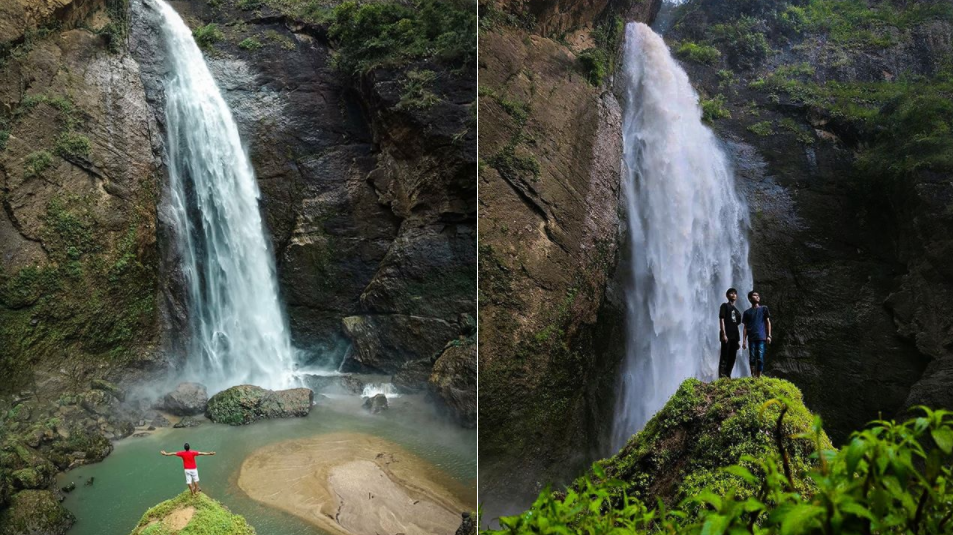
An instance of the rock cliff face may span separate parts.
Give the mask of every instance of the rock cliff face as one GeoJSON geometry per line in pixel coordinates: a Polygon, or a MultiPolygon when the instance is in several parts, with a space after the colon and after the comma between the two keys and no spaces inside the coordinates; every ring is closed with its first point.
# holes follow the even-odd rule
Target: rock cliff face
{"type": "MultiPolygon", "coordinates": [[[[468,331],[475,315],[476,258],[475,123],[472,119],[474,75],[425,60],[397,67],[377,68],[353,78],[332,66],[333,46],[328,37],[328,23],[263,4],[245,11],[234,1],[217,4],[172,2],[193,29],[215,25],[222,35],[206,47],[207,61],[246,139],[262,193],[262,206],[277,258],[281,293],[288,307],[295,346],[310,351],[316,361],[339,360],[352,343],[345,369],[395,373],[410,361],[425,359],[432,363],[447,342],[468,331]],[[435,104],[417,107],[401,105],[408,83],[407,72],[426,68],[436,73],[440,90],[435,104]]],[[[143,67],[146,90],[155,109],[161,109],[161,78],[164,68],[147,15],[133,20],[132,49],[143,67]]],[[[169,296],[173,310],[184,310],[180,293],[172,289],[169,296]]]]}
{"type": "Polygon", "coordinates": [[[520,500],[535,496],[543,485],[568,481],[596,457],[611,420],[615,368],[622,355],[623,305],[611,298],[615,287],[611,283],[619,246],[621,111],[617,98],[603,86],[591,84],[584,57],[598,55],[610,66],[619,42],[604,37],[623,21],[619,14],[633,9],[647,21],[661,2],[631,2],[625,9],[605,3],[513,2],[481,3],[480,76],[480,396],[481,492],[492,515],[518,509],[520,500]]]}
{"type": "Polygon", "coordinates": [[[945,2],[896,3],[824,1],[810,4],[774,0],[741,3],[716,0],[695,0],[673,12],[666,36],[700,93],[707,115],[735,158],[752,214],[752,263],[757,287],[773,311],[776,339],[769,356],[769,373],[789,379],[803,389],[806,405],[821,414],[835,443],[879,414],[889,417],[914,404],[953,408],[953,355],[950,351],[953,283],[946,259],[953,244],[950,209],[951,187],[949,112],[953,9],[945,2]]]}

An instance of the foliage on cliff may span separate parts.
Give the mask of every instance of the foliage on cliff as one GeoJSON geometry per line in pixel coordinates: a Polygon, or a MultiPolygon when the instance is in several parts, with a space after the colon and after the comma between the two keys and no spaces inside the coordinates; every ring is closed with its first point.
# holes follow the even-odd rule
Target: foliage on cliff
{"type": "Polygon", "coordinates": [[[255,531],[242,516],[230,512],[224,505],[202,493],[192,496],[190,491],[184,491],[178,496],[157,505],[146,512],[130,535],[255,535],[255,531]],[[181,518],[186,518],[184,525],[181,518]],[[187,511],[191,508],[191,514],[187,511]]]}
{"type": "Polygon", "coordinates": [[[502,529],[487,534],[578,533],[781,534],[785,535],[885,533],[948,534],[953,524],[953,467],[953,413],[920,408],[921,416],[903,423],[876,421],[852,435],[850,442],[838,451],[832,450],[818,419],[813,420],[798,399],[776,398],[760,404],[766,395],[798,393],[790,384],[773,379],[751,387],[752,380],[716,382],[713,386],[687,381],[666,407],[616,457],[594,464],[592,471],[564,493],[543,492],[530,510],[518,516],[501,518],[502,529]],[[708,424],[704,434],[692,437],[684,463],[695,471],[672,470],[672,462],[664,460],[670,447],[657,439],[679,437],[678,429],[708,424]],[[667,494],[680,499],[676,503],[660,499],[654,507],[644,502],[646,481],[667,481],[673,486],[667,494]],[[720,425],[708,415],[722,414],[720,425]]]}
{"type": "Polygon", "coordinates": [[[335,7],[330,15],[329,36],[337,47],[335,58],[336,66],[346,73],[366,72],[376,67],[398,66],[417,59],[432,58],[452,66],[471,70],[475,68],[476,52],[476,33],[475,6],[473,0],[417,0],[410,5],[394,2],[359,3],[354,1],[347,1],[335,7]]]}

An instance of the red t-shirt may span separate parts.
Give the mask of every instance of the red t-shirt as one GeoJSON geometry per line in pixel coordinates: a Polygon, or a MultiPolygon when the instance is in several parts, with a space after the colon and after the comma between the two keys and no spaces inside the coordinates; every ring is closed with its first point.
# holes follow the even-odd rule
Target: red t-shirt
{"type": "Polygon", "coordinates": [[[199,451],[191,450],[189,451],[180,451],[175,453],[175,455],[181,457],[183,460],[184,469],[197,469],[195,458],[198,454],[199,451]]]}

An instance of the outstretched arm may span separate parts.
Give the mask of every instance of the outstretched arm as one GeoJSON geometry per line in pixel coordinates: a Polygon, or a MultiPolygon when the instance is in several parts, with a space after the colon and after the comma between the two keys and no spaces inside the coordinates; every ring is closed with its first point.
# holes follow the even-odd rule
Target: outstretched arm
{"type": "Polygon", "coordinates": [[[167,456],[175,456],[175,453],[170,453],[163,450],[159,452],[162,454],[160,455],[167,456]]]}
{"type": "Polygon", "coordinates": [[[197,453],[199,456],[210,455],[214,455],[217,453],[215,452],[201,452],[201,451],[197,453]]]}

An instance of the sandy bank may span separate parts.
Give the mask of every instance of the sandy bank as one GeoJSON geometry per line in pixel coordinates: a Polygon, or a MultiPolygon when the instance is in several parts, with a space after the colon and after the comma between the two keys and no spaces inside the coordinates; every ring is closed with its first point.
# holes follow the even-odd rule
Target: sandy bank
{"type": "Polygon", "coordinates": [[[345,535],[375,535],[379,533],[403,533],[408,535],[452,534],[460,524],[460,512],[475,509],[475,496],[432,465],[386,440],[360,433],[336,433],[310,438],[279,442],[260,448],[246,458],[239,473],[238,486],[252,498],[300,517],[331,533],[345,535]]]}

